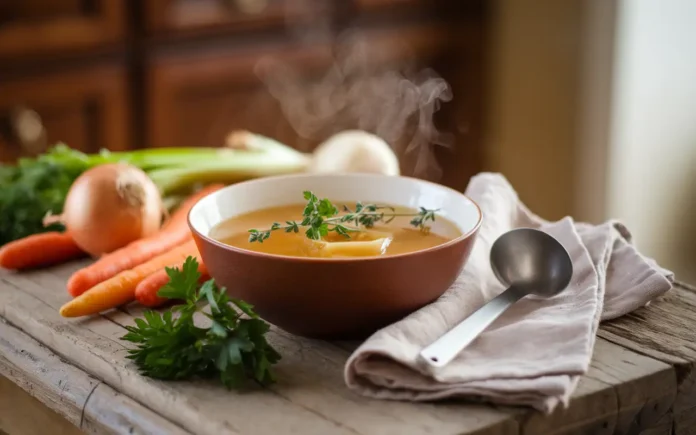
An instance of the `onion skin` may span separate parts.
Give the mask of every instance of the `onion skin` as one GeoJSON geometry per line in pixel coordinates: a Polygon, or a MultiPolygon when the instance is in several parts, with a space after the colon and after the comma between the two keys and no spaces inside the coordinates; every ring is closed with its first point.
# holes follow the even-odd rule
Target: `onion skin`
{"type": "Polygon", "coordinates": [[[66,199],[60,220],[71,234],[79,247],[94,257],[111,252],[141,238],[154,234],[160,227],[163,210],[162,199],[156,186],[142,170],[127,164],[118,163],[100,165],[86,171],[77,178],[71,187],[66,199]]]}

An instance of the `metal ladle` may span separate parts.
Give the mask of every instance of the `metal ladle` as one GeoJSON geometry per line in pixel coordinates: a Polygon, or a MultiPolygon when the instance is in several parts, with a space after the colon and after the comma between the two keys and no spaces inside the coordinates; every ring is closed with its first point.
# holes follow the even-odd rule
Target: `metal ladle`
{"type": "Polygon", "coordinates": [[[421,351],[420,356],[430,366],[441,367],[447,364],[513,304],[528,294],[550,297],[562,292],[569,284],[573,271],[572,261],[566,249],[553,237],[543,231],[527,228],[520,228],[505,233],[494,242],[490,254],[490,261],[495,276],[508,288],[434,342],[421,351]]]}

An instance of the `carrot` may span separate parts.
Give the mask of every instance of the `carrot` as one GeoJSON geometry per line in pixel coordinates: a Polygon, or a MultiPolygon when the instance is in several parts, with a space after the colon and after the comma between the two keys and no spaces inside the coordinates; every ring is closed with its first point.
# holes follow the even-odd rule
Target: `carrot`
{"type": "Polygon", "coordinates": [[[31,235],[8,243],[0,247],[0,267],[8,269],[13,269],[18,270],[51,265],[68,261],[86,255],[75,243],[72,237],[66,233],[54,232],[46,232],[31,235]]]}
{"type": "Polygon", "coordinates": [[[103,256],[95,262],[88,266],[75,272],[68,281],[67,290],[72,296],[76,297],[96,285],[113,277],[123,271],[128,270],[189,240],[191,236],[187,221],[189,211],[203,197],[223,187],[223,184],[212,184],[195,193],[185,200],[160,231],[150,237],[144,238],[131,243],[125,247],[103,256]]]}
{"type": "Polygon", "coordinates": [[[195,204],[204,197],[224,187],[224,184],[212,184],[202,188],[184,200],[174,212],[168,221],[163,225],[163,230],[167,230],[171,228],[178,228],[183,227],[188,229],[188,214],[195,204]]]}
{"type": "Polygon", "coordinates": [[[64,317],[79,317],[98,313],[130,302],[135,299],[135,288],[143,280],[151,274],[165,267],[180,264],[189,256],[199,257],[195,242],[191,240],[176,247],[168,252],[155,257],[146,262],[126,271],[121,272],[109,279],[96,285],[61,307],[60,314],[64,317]]]}
{"type": "MultiPolygon", "coordinates": [[[[153,273],[138,284],[135,290],[135,299],[141,304],[148,307],[157,307],[162,305],[168,301],[168,299],[159,297],[157,294],[160,289],[169,282],[169,277],[164,268],[153,273]]],[[[211,278],[207,269],[200,259],[201,258],[196,258],[198,265],[198,272],[202,275],[199,279],[199,283],[211,278]]]]}

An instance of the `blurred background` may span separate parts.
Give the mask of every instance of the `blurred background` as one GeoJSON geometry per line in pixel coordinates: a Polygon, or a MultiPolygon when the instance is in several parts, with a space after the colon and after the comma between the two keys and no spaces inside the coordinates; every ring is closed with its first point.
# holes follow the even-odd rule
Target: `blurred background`
{"type": "Polygon", "coordinates": [[[0,0],[0,162],[11,163],[24,156],[36,156],[58,141],[87,152],[169,146],[223,146],[230,131],[244,128],[308,151],[333,133],[353,127],[374,132],[388,141],[400,155],[403,174],[430,179],[464,191],[470,177],[480,171],[499,171],[510,179],[530,208],[548,220],[571,214],[577,219],[596,223],[611,217],[621,220],[633,231],[639,249],[676,271],[679,278],[696,283],[696,218],[696,108],[695,1],[688,0],[229,0],[0,0]]]}

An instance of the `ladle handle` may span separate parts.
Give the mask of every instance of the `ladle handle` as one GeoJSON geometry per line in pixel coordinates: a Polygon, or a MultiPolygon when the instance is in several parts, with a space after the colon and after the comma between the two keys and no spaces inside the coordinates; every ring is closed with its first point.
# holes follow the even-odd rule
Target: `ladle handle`
{"type": "Polygon", "coordinates": [[[524,296],[523,292],[511,287],[500,294],[461,322],[437,340],[422,350],[420,356],[429,365],[435,367],[441,367],[446,365],[467,346],[504,312],[513,304],[524,296]]]}

